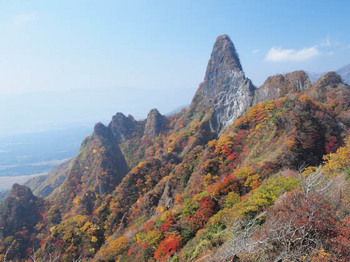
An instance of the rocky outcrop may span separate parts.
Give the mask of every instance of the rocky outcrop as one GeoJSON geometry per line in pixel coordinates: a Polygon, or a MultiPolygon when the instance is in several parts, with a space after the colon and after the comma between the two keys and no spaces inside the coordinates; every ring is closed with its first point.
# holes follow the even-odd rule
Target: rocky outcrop
{"type": "Polygon", "coordinates": [[[134,118],[133,116],[129,115],[127,117],[123,114],[119,112],[114,116],[113,115],[112,120],[108,126],[109,130],[110,128],[113,134],[117,139],[119,141],[130,139],[137,130],[138,123],[134,118]]]}
{"type": "Polygon", "coordinates": [[[21,231],[25,229],[29,230],[33,230],[34,227],[42,218],[40,211],[43,205],[43,201],[41,199],[34,196],[29,188],[18,184],[14,184],[11,191],[10,195],[3,203],[0,208],[0,237],[4,237],[8,236],[13,235],[17,232],[21,231]]]}
{"type": "Polygon", "coordinates": [[[149,138],[153,138],[157,136],[160,132],[166,129],[167,120],[165,116],[161,115],[157,109],[152,109],[148,114],[146,121],[144,132],[144,136],[149,138]]]}
{"type": "MultiPolygon", "coordinates": [[[[311,87],[308,95],[313,99],[320,102],[324,103],[328,103],[332,104],[332,108],[336,110],[340,109],[345,110],[349,106],[350,100],[350,90],[348,85],[344,84],[342,77],[335,72],[327,72],[311,87]]],[[[343,121],[348,122],[348,117],[344,117],[343,121]]]]}
{"type": "Polygon", "coordinates": [[[326,72],[315,84],[315,88],[319,89],[328,87],[335,88],[344,83],[343,82],[343,81],[340,75],[339,75],[335,72],[326,72]]]}
{"type": "Polygon", "coordinates": [[[252,104],[255,88],[251,81],[245,77],[237,52],[230,38],[226,35],[220,35],[217,39],[214,45],[213,49],[207,68],[205,77],[203,82],[200,86],[193,100],[192,104],[199,99],[201,99],[203,103],[211,105],[214,110],[211,119],[211,129],[219,133],[224,129],[229,126],[247,110],[252,104]]]}
{"type": "Polygon", "coordinates": [[[104,124],[99,122],[95,124],[93,134],[92,133],[93,138],[102,142],[103,142],[110,140],[114,140],[113,135],[110,128],[106,127],[104,124]]]}
{"type": "Polygon", "coordinates": [[[253,103],[254,104],[264,101],[274,100],[287,95],[291,93],[299,93],[311,87],[311,83],[307,74],[303,71],[294,71],[296,72],[289,73],[285,75],[279,74],[274,76],[268,77],[268,78],[261,87],[258,88],[255,92],[253,103]]]}
{"type": "MultiPolygon", "coordinates": [[[[119,183],[129,170],[128,165],[120,148],[118,142],[118,138],[113,135],[113,132],[110,127],[105,126],[101,123],[96,123],[93,134],[93,140],[88,144],[93,144],[97,146],[94,146],[101,149],[99,150],[96,149],[92,151],[91,157],[96,164],[90,169],[86,172],[91,174],[85,177],[90,177],[89,180],[98,180],[98,190],[97,190],[99,194],[103,194],[110,193],[115,187],[119,183]],[[94,139],[97,143],[97,144],[93,141],[94,139]]],[[[80,158],[78,154],[78,157],[75,161],[84,163],[87,160],[84,158],[80,158]]],[[[86,164],[79,163],[79,166],[83,166],[86,164]]]]}

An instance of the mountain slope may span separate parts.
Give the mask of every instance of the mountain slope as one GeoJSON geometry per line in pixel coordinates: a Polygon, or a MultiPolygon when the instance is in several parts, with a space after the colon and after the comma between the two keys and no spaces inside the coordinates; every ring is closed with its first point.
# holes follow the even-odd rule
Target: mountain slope
{"type": "Polygon", "coordinates": [[[27,257],[33,253],[32,247],[38,245],[40,241],[36,236],[44,222],[43,218],[43,214],[46,208],[43,200],[34,196],[29,188],[14,183],[9,197],[4,202],[0,207],[0,243],[5,245],[5,249],[3,245],[1,245],[0,255],[8,251],[8,257],[18,258],[27,257]]]}
{"type": "MultiPolygon", "coordinates": [[[[340,173],[347,168],[348,153],[346,139],[350,125],[350,89],[336,73],[329,73],[312,85],[304,71],[269,77],[260,88],[255,88],[244,74],[234,45],[226,34],[218,37],[214,45],[204,80],[200,85],[189,107],[174,115],[167,117],[162,115],[155,109],[151,110],[145,120],[137,121],[131,116],[116,114],[109,125],[96,124],[93,134],[84,140],[78,155],[69,163],[51,174],[45,183],[49,184],[47,210],[38,221],[43,221],[40,227],[29,230],[40,237],[42,243],[34,243],[37,257],[43,258],[55,253],[62,261],[84,260],[101,261],[200,261],[233,259],[237,255],[245,261],[256,261],[243,246],[240,252],[234,252],[237,242],[227,249],[230,232],[241,232],[243,227],[230,231],[237,220],[244,222],[258,216],[258,224],[263,226],[266,218],[266,234],[271,233],[267,228],[274,223],[272,215],[283,207],[278,206],[286,195],[301,196],[298,191],[303,183],[298,173],[304,165],[317,166],[323,164],[325,154],[328,160],[324,168],[328,173],[340,173]],[[63,183],[51,183],[56,178],[63,183]]],[[[275,261],[278,252],[265,245],[260,254],[269,249],[269,258],[261,257],[259,261],[275,261]]],[[[6,239],[11,235],[0,237],[1,250],[7,250],[11,244],[6,239]]],[[[329,241],[325,248],[335,256],[340,257],[329,241]]],[[[331,218],[340,223],[347,215],[342,213],[331,218]]],[[[318,246],[308,253],[303,251],[302,255],[315,256],[318,246]]],[[[1,207],[5,215],[10,209],[7,204],[1,207]]],[[[37,192],[45,193],[45,187],[39,187],[37,192]]],[[[339,231],[335,230],[333,236],[341,238],[339,231]]],[[[17,257],[28,258],[28,254],[21,253],[17,257]]],[[[313,169],[304,176],[314,173],[313,169]]],[[[8,258],[16,258],[14,253],[8,258]]]]}

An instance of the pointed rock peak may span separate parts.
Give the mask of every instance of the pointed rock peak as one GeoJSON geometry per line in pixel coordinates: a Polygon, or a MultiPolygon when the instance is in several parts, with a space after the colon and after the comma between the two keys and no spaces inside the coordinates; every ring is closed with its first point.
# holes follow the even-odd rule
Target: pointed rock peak
{"type": "Polygon", "coordinates": [[[210,126],[213,131],[219,133],[234,122],[238,118],[250,107],[254,96],[254,92],[256,88],[249,79],[245,77],[237,52],[230,38],[226,35],[220,35],[217,39],[214,45],[212,53],[209,60],[204,80],[200,85],[192,101],[191,108],[198,108],[198,106],[211,106],[213,110],[210,126]]]}
{"type": "Polygon", "coordinates": [[[333,88],[337,87],[341,84],[343,84],[342,78],[335,72],[327,72],[316,82],[315,86],[318,88],[333,87],[333,88]]]}
{"type": "Polygon", "coordinates": [[[112,119],[108,127],[109,127],[113,134],[119,141],[122,140],[129,138],[134,133],[136,125],[136,120],[130,115],[129,114],[127,118],[123,113],[118,112],[112,119]]]}
{"type": "Polygon", "coordinates": [[[118,113],[112,117],[112,120],[120,121],[120,120],[122,121],[127,118],[126,117],[123,113],[119,112],[116,112],[118,113]]]}
{"type": "Polygon", "coordinates": [[[148,114],[146,121],[144,132],[144,136],[151,138],[152,138],[156,137],[159,133],[160,132],[164,129],[166,124],[166,120],[165,116],[161,115],[157,109],[152,109],[148,114]]]}
{"type": "Polygon", "coordinates": [[[153,109],[152,108],[148,114],[147,118],[157,115],[161,116],[160,111],[159,113],[158,109],[154,108],[153,109]]]}
{"type": "Polygon", "coordinates": [[[93,134],[93,138],[100,140],[101,142],[107,140],[105,139],[109,139],[111,135],[111,130],[103,124],[99,122],[95,124],[93,134]]]}
{"type": "Polygon", "coordinates": [[[226,35],[220,35],[217,39],[214,45],[212,53],[207,66],[206,72],[203,83],[200,86],[196,94],[195,98],[199,95],[203,96],[205,102],[209,102],[214,100],[216,96],[222,92],[228,92],[228,90],[233,91],[241,85],[241,83],[246,81],[246,80],[238,55],[234,46],[230,38],[226,35]]]}
{"type": "Polygon", "coordinates": [[[237,71],[242,71],[242,67],[237,53],[234,45],[227,34],[217,37],[216,41],[214,44],[210,59],[208,63],[205,79],[203,80],[207,81],[211,79],[215,74],[216,76],[219,70],[225,72],[234,70],[237,71]]]}

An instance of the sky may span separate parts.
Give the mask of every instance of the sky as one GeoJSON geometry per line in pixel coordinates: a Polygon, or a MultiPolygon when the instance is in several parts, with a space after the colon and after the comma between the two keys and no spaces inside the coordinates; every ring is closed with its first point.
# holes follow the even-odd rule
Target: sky
{"type": "Polygon", "coordinates": [[[346,0],[320,1],[306,0],[282,1],[273,0],[227,1],[214,0],[138,1],[96,1],[80,0],[70,1],[0,0],[0,135],[52,127],[60,125],[101,121],[108,122],[113,114],[119,111],[133,115],[137,118],[144,118],[149,110],[156,106],[164,114],[189,103],[204,75],[213,44],[218,35],[229,34],[239,54],[244,71],[257,87],[261,85],[268,76],[302,69],[313,72],[321,72],[335,70],[350,63],[350,15],[350,2],[346,0]]]}

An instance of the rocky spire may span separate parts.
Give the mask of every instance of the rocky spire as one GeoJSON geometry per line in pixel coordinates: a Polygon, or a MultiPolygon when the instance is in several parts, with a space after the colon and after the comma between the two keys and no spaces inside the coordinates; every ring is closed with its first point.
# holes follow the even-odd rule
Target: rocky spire
{"type": "Polygon", "coordinates": [[[238,55],[233,43],[227,35],[221,35],[216,39],[207,68],[204,80],[197,91],[192,104],[198,103],[199,100],[206,104],[210,104],[214,109],[211,121],[211,127],[214,131],[221,132],[224,128],[229,126],[247,110],[252,104],[255,88],[250,80],[245,77],[238,55]]]}
{"type": "Polygon", "coordinates": [[[225,71],[232,70],[243,71],[237,52],[231,40],[228,35],[224,34],[225,35],[218,36],[214,44],[209,62],[208,62],[206,74],[204,80],[207,81],[211,79],[216,74],[224,73],[225,71]]]}
{"type": "Polygon", "coordinates": [[[161,115],[157,109],[152,109],[148,114],[145,126],[144,132],[144,136],[151,138],[152,138],[156,137],[159,133],[160,132],[165,128],[166,124],[166,120],[165,116],[161,115]]]}
{"type": "Polygon", "coordinates": [[[13,184],[10,195],[10,197],[20,199],[34,200],[35,198],[30,188],[16,183],[14,184],[13,184]]]}

